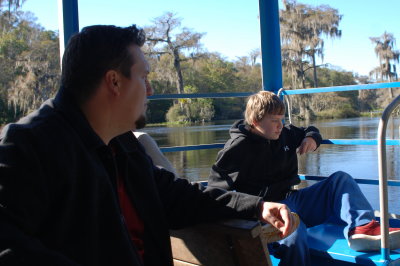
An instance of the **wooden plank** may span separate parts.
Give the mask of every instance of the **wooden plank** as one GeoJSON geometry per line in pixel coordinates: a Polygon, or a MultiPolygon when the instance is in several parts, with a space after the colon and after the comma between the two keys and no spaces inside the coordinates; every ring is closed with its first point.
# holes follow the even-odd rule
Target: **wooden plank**
{"type": "Polygon", "coordinates": [[[175,259],[196,265],[219,266],[228,265],[235,265],[231,245],[226,234],[222,234],[204,227],[194,227],[181,230],[171,231],[171,241],[173,256],[175,259]]]}
{"type": "Polygon", "coordinates": [[[237,219],[227,219],[229,220],[224,220],[219,222],[214,225],[216,227],[215,229],[233,236],[240,237],[249,237],[254,238],[260,235],[261,231],[260,222],[258,221],[249,220],[237,219]]]}
{"type": "Polygon", "coordinates": [[[224,266],[244,266],[271,265],[266,240],[261,233],[261,224],[257,221],[252,221],[233,219],[216,223],[204,224],[181,230],[175,230],[171,231],[171,242],[175,266],[189,265],[224,266]]]}
{"type": "Polygon", "coordinates": [[[267,246],[267,244],[262,238],[258,237],[253,239],[248,238],[246,239],[235,239],[234,242],[235,253],[237,254],[238,264],[240,265],[263,266],[268,265],[272,265],[272,264],[267,246]]]}

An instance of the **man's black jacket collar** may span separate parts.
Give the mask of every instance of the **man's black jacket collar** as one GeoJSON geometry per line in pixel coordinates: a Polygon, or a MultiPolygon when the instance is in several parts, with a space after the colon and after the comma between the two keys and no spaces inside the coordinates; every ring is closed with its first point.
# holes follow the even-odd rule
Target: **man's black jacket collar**
{"type": "Polygon", "coordinates": [[[78,105],[77,106],[76,102],[71,94],[63,87],[61,87],[53,101],[54,102],[54,106],[64,117],[72,126],[76,130],[78,135],[82,137],[83,141],[89,149],[97,149],[105,145],[101,139],[94,131],[78,105]]]}

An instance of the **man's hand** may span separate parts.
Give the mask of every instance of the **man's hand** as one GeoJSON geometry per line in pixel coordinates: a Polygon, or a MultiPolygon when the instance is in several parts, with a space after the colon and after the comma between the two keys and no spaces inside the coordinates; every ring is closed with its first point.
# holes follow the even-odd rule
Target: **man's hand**
{"type": "Polygon", "coordinates": [[[297,151],[300,155],[310,152],[312,152],[316,150],[317,149],[317,145],[315,141],[312,137],[305,137],[302,142],[297,151]]]}
{"type": "Polygon", "coordinates": [[[260,220],[270,224],[276,228],[281,232],[281,238],[287,237],[291,232],[293,232],[292,228],[293,224],[293,217],[290,211],[289,207],[284,204],[277,203],[273,202],[262,202],[261,207],[261,216],[260,220]]]}

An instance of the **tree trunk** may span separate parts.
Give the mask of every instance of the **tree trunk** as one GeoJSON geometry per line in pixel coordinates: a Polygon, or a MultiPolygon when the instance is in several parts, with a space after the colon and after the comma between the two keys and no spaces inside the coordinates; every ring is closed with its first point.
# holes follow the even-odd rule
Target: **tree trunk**
{"type": "Polygon", "coordinates": [[[176,71],[177,77],[176,83],[177,85],[177,92],[178,94],[182,94],[184,90],[184,86],[182,72],[180,62],[179,52],[178,49],[174,49],[173,56],[174,54],[174,67],[176,71]]]}
{"type": "Polygon", "coordinates": [[[315,51],[313,50],[312,58],[313,68],[313,72],[314,84],[314,88],[317,88],[318,86],[317,73],[317,69],[315,59],[315,51]]]}
{"type": "Polygon", "coordinates": [[[300,74],[301,82],[301,89],[305,89],[306,88],[305,83],[305,73],[304,68],[302,62],[300,66],[300,70],[301,76],[300,74]]]}
{"type": "Polygon", "coordinates": [[[303,71],[302,80],[301,78],[302,89],[305,89],[306,88],[305,81],[305,74],[303,71]]]}
{"type": "Polygon", "coordinates": [[[393,88],[389,88],[389,95],[390,99],[393,99],[394,97],[393,92],[393,88]]]}
{"type": "MultiPolygon", "coordinates": [[[[388,59],[386,59],[386,72],[389,79],[389,82],[392,82],[392,78],[391,71],[390,63],[388,59]]],[[[390,99],[393,99],[394,98],[393,89],[394,88],[389,88],[389,95],[390,99]]]]}
{"type": "Polygon", "coordinates": [[[304,100],[305,100],[303,96],[305,95],[300,95],[299,100],[300,100],[299,105],[299,114],[302,119],[305,119],[307,110],[306,109],[306,105],[304,100]]]}

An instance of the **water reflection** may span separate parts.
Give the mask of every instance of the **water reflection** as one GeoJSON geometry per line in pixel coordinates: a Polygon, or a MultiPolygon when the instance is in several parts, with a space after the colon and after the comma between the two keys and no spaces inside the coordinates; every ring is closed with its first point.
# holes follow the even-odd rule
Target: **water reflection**
{"type": "MultiPolygon", "coordinates": [[[[322,145],[317,152],[299,157],[299,173],[311,175],[318,175],[327,176],[336,171],[340,170],[345,171],[357,178],[378,179],[377,147],[369,145],[322,145]]],[[[228,131],[233,121],[220,121],[216,123],[205,123],[200,125],[190,126],[156,127],[149,127],[145,130],[155,139],[160,146],[177,146],[216,143],[224,143],[229,137],[228,131]]],[[[350,118],[352,119],[324,120],[313,122],[315,126],[319,128],[324,139],[376,139],[379,118],[350,118]]],[[[167,157],[176,168],[181,177],[189,179],[190,181],[207,180],[210,167],[214,162],[218,151],[217,149],[166,153],[167,157]]],[[[387,146],[388,178],[398,180],[400,171],[398,146],[387,146]]],[[[390,212],[400,213],[400,189],[396,187],[389,187],[390,212]]],[[[361,185],[361,188],[368,198],[375,209],[379,209],[378,192],[378,186],[361,185]]],[[[399,119],[391,119],[388,124],[387,139],[399,139],[399,119]]],[[[298,126],[307,125],[302,120],[293,122],[298,126]]]]}

